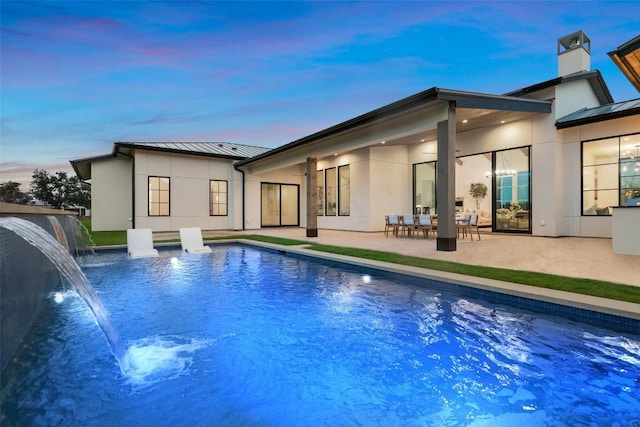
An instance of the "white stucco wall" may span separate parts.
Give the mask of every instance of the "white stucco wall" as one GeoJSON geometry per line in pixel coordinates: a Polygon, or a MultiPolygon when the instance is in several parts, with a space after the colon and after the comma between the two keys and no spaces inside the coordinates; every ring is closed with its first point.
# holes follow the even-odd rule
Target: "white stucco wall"
{"type": "Polygon", "coordinates": [[[149,228],[155,231],[176,231],[183,227],[199,227],[203,230],[226,230],[239,228],[238,210],[237,195],[242,191],[242,175],[233,169],[232,160],[137,150],[135,154],[135,191],[136,197],[135,228],[149,228]],[[148,215],[148,176],[170,177],[170,216],[155,217],[148,215]],[[228,216],[209,216],[210,195],[209,188],[209,180],[226,180],[228,184],[228,216]]]}
{"type": "Polygon", "coordinates": [[[109,231],[124,230],[131,227],[132,203],[132,189],[131,160],[125,157],[114,157],[93,161],[91,167],[92,229],[96,231],[109,231]]]}
{"type": "Polygon", "coordinates": [[[412,167],[407,146],[380,146],[371,149],[370,184],[371,197],[370,204],[372,226],[371,231],[384,231],[384,216],[388,214],[404,214],[413,212],[412,201],[412,167]]]}

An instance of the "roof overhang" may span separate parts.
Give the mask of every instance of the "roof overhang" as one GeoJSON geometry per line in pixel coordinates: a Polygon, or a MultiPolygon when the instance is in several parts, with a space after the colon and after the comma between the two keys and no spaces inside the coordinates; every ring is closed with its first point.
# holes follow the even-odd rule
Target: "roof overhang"
{"type": "MultiPolygon", "coordinates": [[[[288,155],[293,152],[300,152],[299,161],[314,147],[323,149],[327,154],[333,152],[333,148],[325,143],[361,130],[383,126],[387,128],[394,123],[409,120],[423,120],[427,128],[421,129],[420,134],[424,139],[425,135],[435,136],[437,121],[445,120],[436,116],[452,102],[456,109],[456,122],[460,124],[466,119],[465,127],[458,127],[459,132],[473,130],[534,115],[551,113],[552,102],[514,97],[453,90],[435,87],[387,105],[284,145],[257,156],[236,162],[237,167],[253,165],[288,155]]],[[[385,138],[392,143],[407,143],[416,138],[414,134],[400,134],[395,138],[385,138]]],[[[349,148],[353,150],[379,143],[370,139],[368,142],[357,141],[349,148]]]]}
{"type": "MultiPolygon", "coordinates": [[[[137,142],[116,142],[114,145],[114,154],[122,154],[131,155],[136,150],[142,150],[158,152],[184,154],[194,156],[210,157],[233,160],[239,160],[246,159],[248,155],[243,155],[234,149],[226,150],[224,152],[220,150],[216,151],[207,150],[203,151],[201,147],[196,146],[203,143],[177,142],[163,142],[159,143],[137,142]]],[[[206,143],[214,146],[218,144],[222,147],[225,145],[233,145],[226,143],[206,143]]]]}
{"type": "Polygon", "coordinates": [[[640,92],[640,35],[620,46],[615,50],[607,53],[609,56],[629,80],[636,89],[640,92]]]}
{"type": "Polygon", "coordinates": [[[84,181],[91,179],[91,166],[92,162],[113,158],[116,156],[114,152],[111,154],[91,157],[74,160],[71,160],[70,162],[78,178],[84,181]]]}
{"type": "Polygon", "coordinates": [[[599,70],[592,71],[584,71],[560,77],[558,77],[539,83],[504,94],[507,96],[523,97],[533,93],[554,87],[564,83],[568,83],[586,79],[594,92],[600,104],[610,104],[614,102],[614,100],[599,70]]]}

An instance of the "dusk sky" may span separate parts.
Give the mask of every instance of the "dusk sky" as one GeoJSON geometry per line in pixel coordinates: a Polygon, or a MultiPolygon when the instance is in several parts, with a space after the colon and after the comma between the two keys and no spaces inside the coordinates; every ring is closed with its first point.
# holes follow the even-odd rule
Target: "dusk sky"
{"type": "Polygon", "coordinates": [[[546,2],[526,1],[494,2],[454,1],[299,2],[83,1],[1,1],[1,115],[0,182],[19,181],[27,191],[34,168],[72,173],[69,160],[111,153],[114,141],[225,141],[274,148],[431,87],[500,94],[557,77],[556,39],[581,29],[592,39],[591,68],[600,70],[616,102],[640,97],[606,53],[640,34],[640,2],[546,2]]]}

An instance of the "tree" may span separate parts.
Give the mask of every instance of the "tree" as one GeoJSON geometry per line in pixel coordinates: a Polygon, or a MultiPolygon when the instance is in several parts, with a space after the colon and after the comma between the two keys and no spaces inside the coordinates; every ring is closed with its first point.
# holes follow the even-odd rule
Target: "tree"
{"type": "Polygon", "coordinates": [[[476,204],[476,209],[479,210],[480,208],[480,203],[483,198],[487,195],[488,188],[485,184],[481,183],[471,183],[469,193],[474,199],[476,204]]]}
{"type": "Polygon", "coordinates": [[[25,193],[20,190],[20,183],[12,181],[8,181],[0,184],[0,201],[8,203],[23,204],[25,205],[30,203],[32,199],[29,193],[25,193]]]}
{"type": "Polygon", "coordinates": [[[90,194],[90,185],[82,181],[76,176],[68,177],[67,173],[61,171],[51,174],[44,170],[37,169],[33,171],[31,186],[31,192],[34,197],[56,208],[61,208],[73,206],[81,206],[89,208],[91,203],[90,194]]]}

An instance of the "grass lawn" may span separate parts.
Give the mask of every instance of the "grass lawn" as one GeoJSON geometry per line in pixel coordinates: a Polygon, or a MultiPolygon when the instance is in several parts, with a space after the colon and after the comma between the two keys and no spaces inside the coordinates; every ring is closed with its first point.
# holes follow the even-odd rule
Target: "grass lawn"
{"type": "MultiPolygon", "coordinates": [[[[449,272],[534,286],[636,303],[640,303],[640,287],[625,285],[609,282],[596,280],[575,278],[549,274],[490,267],[470,265],[452,262],[415,257],[380,251],[376,251],[364,249],[314,244],[308,242],[260,235],[242,235],[241,238],[287,246],[294,245],[309,245],[310,249],[325,252],[422,268],[449,272]]],[[[93,243],[98,246],[126,245],[126,231],[110,231],[92,232],[90,219],[82,219],[83,223],[90,233],[93,243]]],[[[232,235],[205,240],[223,240],[239,237],[232,235]]],[[[170,240],[158,240],[157,243],[168,242],[179,242],[179,238],[170,240]]]]}

